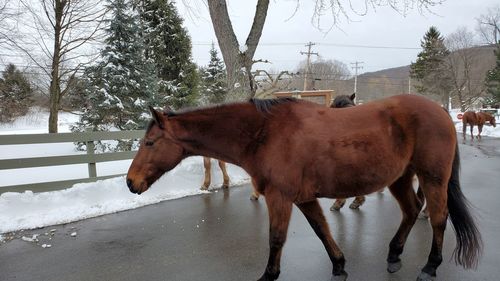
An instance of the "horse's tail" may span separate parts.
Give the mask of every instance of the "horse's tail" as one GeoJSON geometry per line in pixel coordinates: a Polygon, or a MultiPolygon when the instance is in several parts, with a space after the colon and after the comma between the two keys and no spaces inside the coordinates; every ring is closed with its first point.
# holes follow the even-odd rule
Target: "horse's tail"
{"type": "Polygon", "coordinates": [[[449,216],[456,235],[456,247],[453,253],[454,258],[456,263],[462,265],[465,269],[473,268],[477,268],[478,262],[482,252],[482,245],[483,247],[481,236],[469,210],[470,204],[461,191],[459,179],[460,160],[458,145],[456,143],[455,155],[453,161],[452,171],[448,186],[448,204],[449,216]]]}

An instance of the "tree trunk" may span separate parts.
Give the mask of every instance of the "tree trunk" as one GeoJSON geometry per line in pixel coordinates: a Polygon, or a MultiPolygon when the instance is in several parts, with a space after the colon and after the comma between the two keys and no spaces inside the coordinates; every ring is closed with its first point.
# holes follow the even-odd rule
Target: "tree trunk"
{"type": "Polygon", "coordinates": [[[258,0],[253,23],[245,45],[241,50],[236,36],[232,27],[225,0],[208,0],[209,9],[212,22],[217,39],[226,67],[229,93],[232,94],[239,90],[237,84],[241,83],[240,79],[242,72],[247,76],[248,83],[240,84],[246,94],[252,97],[256,90],[253,82],[253,78],[251,74],[251,70],[253,63],[253,57],[260,39],[267,14],[269,4],[269,0],[258,0]]]}
{"type": "Polygon", "coordinates": [[[49,93],[50,97],[49,102],[49,107],[50,109],[48,129],[49,129],[49,133],[58,133],[58,112],[60,105],[60,96],[61,92],[60,85],[60,60],[61,44],[60,39],[62,26],[61,26],[63,15],[64,8],[67,2],[64,0],[56,0],[54,9],[55,13],[54,38],[54,46],[51,69],[51,79],[49,93]]]}

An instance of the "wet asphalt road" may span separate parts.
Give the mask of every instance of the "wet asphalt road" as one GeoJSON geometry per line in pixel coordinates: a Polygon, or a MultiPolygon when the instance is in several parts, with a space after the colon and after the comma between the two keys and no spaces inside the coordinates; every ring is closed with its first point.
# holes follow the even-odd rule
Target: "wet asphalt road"
{"type": "MultiPolygon", "coordinates": [[[[15,239],[0,244],[0,280],[187,280],[256,280],[262,273],[266,265],[268,252],[268,224],[267,209],[263,200],[254,203],[248,199],[252,188],[247,185],[209,194],[168,201],[134,210],[99,217],[65,225],[15,233],[15,239]],[[34,234],[41,234],[38,244],[24,241],[18,237],[34,234]],[[50,233],[50,229],[56,229],[50,241],[44,233],[50,233]],[[41,248],[43,243],[51,244],[52,248],[41,248]],[[76,238],[69,235],[73,232],[77,232],[76,238]]],[[[427,259],[431,242],[431,228],[426,220],[418,220],[411,233],[402,256],[403,267],[398,273],[388,274],[385,261],[389,241],[395,232],[400,220],[399,208],[389,192],[381,194],[370,195],[360,210],[351,210],[345,207],[341,212],[328,211],[332,200],[324,199],[320,200],[334,237],[346,255],[346,270],[349,274],[348,280],[414,280],[427,259]]],[[[438,271],[438,280],[500,280],[500,139],[484,139],[480,145],[467,143],[460,146],[462,163],[462,184],[465,194],[476,207],[475,212],[485,245],[484,255],[477,271],[466,271],[449,260],[456,241],[450,224],[445,235],[444,260],[438,271]]],[[[298,210],[295,207],[282,257],[280,280],[303,280],[326,281],[331,278],[331,264],[321,243],[298,210]]]]}

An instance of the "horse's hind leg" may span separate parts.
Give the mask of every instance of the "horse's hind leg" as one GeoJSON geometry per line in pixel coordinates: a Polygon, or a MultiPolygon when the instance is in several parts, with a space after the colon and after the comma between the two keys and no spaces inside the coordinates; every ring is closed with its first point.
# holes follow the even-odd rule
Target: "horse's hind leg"
{"type": "Polygon", "coordinates": [[[422,206],[422,202],[417,197],[413,188],[412,183],[414,172],[412,171],[406,171],[398,180],[389,186],[389,189],[398,202],[402,212],[402,220],[397,232],[389,244],[389,251],[387,259],[388,265],[387,270],[391,273],[398,271],[401,267],[401,261],[399,257],[403,251],[404,246],[411,229],[415,223],[422,206]]]}
{"type": "Polygon", "coordinates": [[[481,140],[481,136],[483,125],[478,125],[478,135],[477,136],[478,140],[481,140]]]}
{"type": "Polygon", "coordinates": [[[463,139],[465,142],[466,138],[466,132],[467,124],[464,120],[463,125],[463,139]]]}
{"type": "Polygon", "coordinates": [[[266,269],[259,281],[271,281],[277,279],[280,273],[280,263],[282,248],[285,242],[292,209],[292,202],[287,200],[280,192],[272,187],[266,187],[265,196],[266,204],[268,209],[270,226],[269,241],[270,250],[269,257],[266,269]]]}
{"type": "Polygon", "coordinates": [[[258,191],[257,190],[257,185],[254,179],[254,178],[251,179],[253,191],[250,197],[250,200],[254,200],[254,201],[258,200],[260,195],[258,191]]]}
{"type": "Polygon", "coordinates": [[[317,199],[316,200],[304,203],[298,204],[297,205],[304,215],[313,229],[324,245],[331,260],[333,265],[333,269],[332,272],[333,276],[332,280],[344,280],[347,278],[347,274],[344,270],[344,266],[345,262],[344,256],[340,249],[335,242],[332,237],[327,223],[317,199]]]}
{"type": "Polygon", "coordinates": [[[436,271],[442,260],[442,255],[443,237],[446,227],[448,214],[447,199],[447,182],[439,182],[435,176],[425,177],[419,177],[419,180],[422,184],[424,194],[425,194],[430,221],[433,231],[433,237],[431,251],[429,255],[428,260],[417,280],[431,280],[433,276],[436,276],[436,271]]]}
{"type": "Polygon", "coordinates": [[[345,205],[346,201],[346,199],[344,198],[340,198],[336,199],[332,206],[330,208],[331,211],[335,211],[334,210],[338,211],[345,205]]]}
{"type": "Polygon", "coordinates": [[[207,190],[210,185],[211,181],[211,159],[207,157],[203,157],[204,165],[204,171],[205,169],[204,177],[204,181],[202,185],[201,190],[207,190]]]}
{"type": "Polygon", "coordinates": [[[228,188],[229,186],[229,177],[226,168],[226,163],[224,161],[218,160],[218,163],[223,175],[223,181],[222,188],[228,188]]]}

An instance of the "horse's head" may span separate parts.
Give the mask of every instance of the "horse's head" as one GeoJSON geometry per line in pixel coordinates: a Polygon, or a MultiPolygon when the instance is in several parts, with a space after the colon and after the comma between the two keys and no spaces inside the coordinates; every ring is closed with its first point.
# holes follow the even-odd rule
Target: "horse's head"
{"type": "Polygon", "coordinates": [[[353,95],[340,95],[336,97],[330,107],[333,108],[341,108],[355,106],[355,93],[351,94],[353,95]]]}
{"type": "Polygon", "coordinates": [[[140,143],[140,147],[128,171],[127,178],[127,185],[132,193],[140,194],[144,192],[159,178],[166,172],[174,168],[184,157],[184,149],[175,139],[173,132],[172,126],[168,120],[169,111],[159,112],[150,107],[153,119],[150,123],[144,137],[140,143]]]}
{"type": "Polygon", "coordinates": [[[491,116],[491,119],[489,120],[491,125],[494,127],[496,127],[496,120],[495,116],[491,116]]]}

